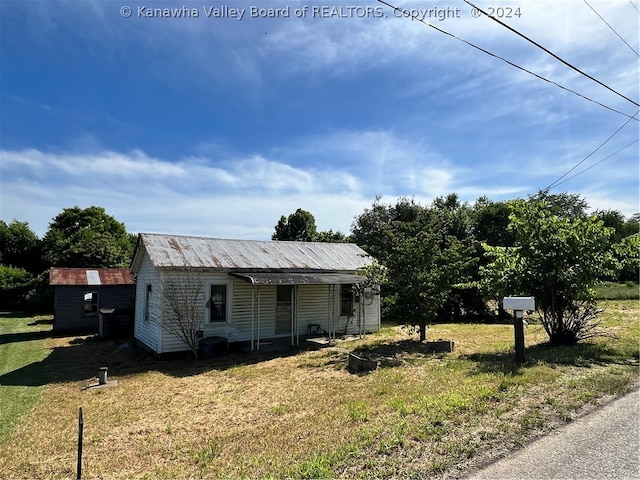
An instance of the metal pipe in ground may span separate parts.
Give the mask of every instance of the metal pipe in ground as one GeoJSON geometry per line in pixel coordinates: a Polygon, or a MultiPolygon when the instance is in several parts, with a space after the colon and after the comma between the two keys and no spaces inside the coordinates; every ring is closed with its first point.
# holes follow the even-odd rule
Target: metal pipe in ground
{"type": "Polygon", "coordinates": [[[78,441],[77,464],[77,480],[80,480],[82,477],[82,460],[83,426],[83,414],[82,407],[79,408],[78,431],[78,441]]]}
{"type": "Polygon", "coordinates": [[[107,382],[107,377],[108,367],[101,367],[99,370],[99,375],[98,379],[99,381],[99,385],[105,385],[107,382]]]}

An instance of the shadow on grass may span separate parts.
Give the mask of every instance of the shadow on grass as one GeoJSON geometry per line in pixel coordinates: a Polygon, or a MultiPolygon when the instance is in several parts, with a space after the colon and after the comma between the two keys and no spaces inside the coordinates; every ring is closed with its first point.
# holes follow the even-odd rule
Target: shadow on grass
{"type": "Polygon", "coordinates": [[[32,326],[49,325],[53,326],[54,321],[53,316],[49,318],[39,319],[35,320],[31,323],[28,324],[28,326],[32,326]]]}
{"type": "MultiPolygon", "coordinates": [[[[175,355],[170,359],[162,360],[140,348],[132,347],[123,349],[119,347],[127,342],[100,339],[97,335],[72,337],[66,333],[69,340],[66,345],[54,347],[46,358],[39,362],[32,363],[0,376],[0,385],[27,386],[39,386],[50,384],[83,381],[91,382],[96,378],[101,367],[108,367],[110,377],[121,377],[155,371],[176,377],[187,377],[201,374],[210,371],[223,371],[235,367],[255,364],[277,358],[292,356],[304,351],[315,348],[313,346],[296,348],[283,351],[240,353],[233,353],[216,358],[194,360],[187,352],[175,355]]],[[[30,335],[34,335],[33,339],[54,337],[50,331],[18,334],[23,341],[30,335]]]]}
{"type": "Polygon", "coordinates": [[[461,359],[465,359],[477,364],[476,373],[495,373],[516,374],[523,368],[541,363],[559,366],[573,366],[585,368],[590,368],[594,366],[615,364],[622,365],[638,365],[638,355],[633,358],[621,356],[620,353],[604,344],[584,343],[572,346],[555,346],[545,343],[526,348],[525,354],[525,364],[516,364],[514,351],[489,353],[479,353],[459,356],[461,359]]]}
{"type": "Polygon", "coordinates": [[[414,339],[401,340],[376,344],[365,345],[354,350],[354,353],[358,354],[388,357],[413,357],[421,355],[427,355],[431,358],[437,358],[444,357],[451,354],[442,352],[432,352],[426,344],[414,339]]]}
{"type": "MultiPolygon", "coordinates": [[[[139,348],[120,349],[122,342],[98,339],[97,335],[72,337],[66,334],[67,340],[64,345],[54,347],[46,358],[0,376],[0,385],[38,386],[57,383],[85,381],[89,383],[96,378],[101,367],[109,367],[109,376],[115,378],[155,371],[175,377],[189,377],[212,371],[223,371],[235,367],[252,365],[278,358],[290,357],[319,347],[307,344],[287,350],[231,353],[225,356],[208,359],[193,360],[186,352],[168,360],[161,360],[139,348]]],[[[522,367],[532,366],[541,363],[552,365],[569,365],[587,368],[596,365],[612,364],[629,365],[638,365],[638,357],[625,357],[605,344],[585,343],[570,347],[556,347],[546,344],[535,345],[526,349],[526,362],[523,366],[516,364],[514,352],[479,353],[456,356],[462,360],[466,360],[476,363],[476,373],[493,373],[518,374],[522,367]]],[[[365,355],[405,359],[421,357],[438,358],[447,358],[450,353],[430,353],[423,343],[410,339],[363,346],[354,350],[365,355]]],[[[55,337],[51,331],[42,332],[7,334],[0,341],[13,337],[13,341],[21,341],[55,337]]]]}
{"type": "Polygon", "coordinates": [[[1,312],[0,313],[0,318],[13,318],[18,319],[25,318],[29,318],[33,317],[33,315],[28,313],[11,311],[3,311],[1,312]]]}
{"type": "Polygon", "coordinates": [[[4,345],[10,343],[23,342],[37,340],[41,340],[49,338],[63,337],[69,335],[62,333],[56,333],[50,330],[43,331],[21,332],[16,333],[0,334],[0,344],[4,345]]]}

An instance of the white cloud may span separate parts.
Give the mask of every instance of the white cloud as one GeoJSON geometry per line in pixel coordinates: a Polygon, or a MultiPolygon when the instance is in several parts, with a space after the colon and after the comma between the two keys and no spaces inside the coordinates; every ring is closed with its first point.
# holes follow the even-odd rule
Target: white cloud
{"type": "Polygon", "coordinates": [[[288,147],[261,154],[186,157],[174,160],[154,158],[139,150],[124,153],[111,151],[89,152],[48,152],[32,149],[17,151],[2,151],[2,217],[29,221],[38,234],[43,234],[50,219],[66,207],[96,205],[104,207],[132,231],[151,230],[231,236],[241,234],[264,238],[269,236],[278,218],[299,208],[306,208],[315,215],[320,228],[348,231],[354,216],[361,213],[377,194],[435,196],[447,193],[455,182],[455,170],[448,171],[444,160],[426,147],[384,131],[353,131],[303,138],[288,147]],[[42,210],[42,202],[50,207],[42,210]]]}

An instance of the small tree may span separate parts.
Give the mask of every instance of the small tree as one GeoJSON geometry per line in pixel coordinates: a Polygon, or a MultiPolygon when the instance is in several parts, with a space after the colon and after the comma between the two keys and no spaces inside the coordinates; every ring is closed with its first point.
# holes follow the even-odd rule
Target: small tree
{"type": "Polygon", "coordinates": [[[161,315],[150,315],[150,320],[157,324],[162,330],[174,336],[187,345],[196,359],[198,358],[198,332],[202,330],[204,322],[204,312],[202,296],[204,285],[203,281],[195,274],[190,273],[167,275],[161,283],[162,291],[161,315]]]}
{"type": "Polygon", "coordinates": [[[433,322],[436,318],[438,310],[442,307],[456,284],[464,280],[462,276],[472,259],[469,253],[469,247],[453,236],[445,235],[440,231],[428,231],[424,230],[413,237],[405,237],[398,243],[396,252],[389,260],[389,268],[394,274],[394,282],[396,286],[396,296],[393,311],[401,318],[406,318],[408,323],[419,327],[420,341],[425,341],[427,325],[433,322]]]}
{"type": "MultiPolygon", "coordinates": [[[[359,299],[358,308],[358,314],[361,320],[361,330],[360,334],[362,335],[362,328],[364,328],[365,305],[365,299],[368,297],[372,298],[380,294],[381,288],[388,280],[387,269],[375,260],[372,263],[360,269],[357,274],[365,277],[364,281],[353,285],[353,296],[359,299]]],[[[345,333],[348,323],[345,327],[345,333]]]]}
{"type": "Polygon", "coordinates": [[[588,217],[584,211],[586,205],[583,200],[575,196],[566,194],[550,195],[546,192],[541,192],[525,201],[515,202],[509,227],[515,235],[515,247],[489,247],[489,252],[495,260],[487,266],[485,273],[495,290],[507,294],[521,294],[535,296],[540,318],[552,344],[571,345],[597,334],[597,311],[593,288],[599,280],[614,271],[617,262],[610,247],[611,229],[605,228],[596,215],[588,217]]]}

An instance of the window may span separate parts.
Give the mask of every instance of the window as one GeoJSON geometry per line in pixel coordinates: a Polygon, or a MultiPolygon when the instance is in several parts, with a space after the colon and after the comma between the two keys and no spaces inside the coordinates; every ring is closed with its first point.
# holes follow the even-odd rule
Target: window
{"type": "Polygon", "coordinates": [[[353,316],[354,310],[353,285],[349,284],[350,285],[340,285],[340,316],[353,316]]]}
{"type": "Polygon", "coordinates": [[[145,295],[144,316],[144,320],[145,322],[149,322],[150,318],[150,307],[152,291],[152,285],[147,283],[146,288],[145,295]]]}
{"type": "Polygon", "coordinates": [[[209,322],[226,322],[227,318],[227,284],[215,284],[210,286],[210,295],[207,304],[209,311],[209,322]]]}
{"type": "Polygon", "coordinates": [[[98,307],[98,292],[85,292],[83,298],[84,299],[83,304],[83,309],[85,314],[97,313],[98,307]]]}

